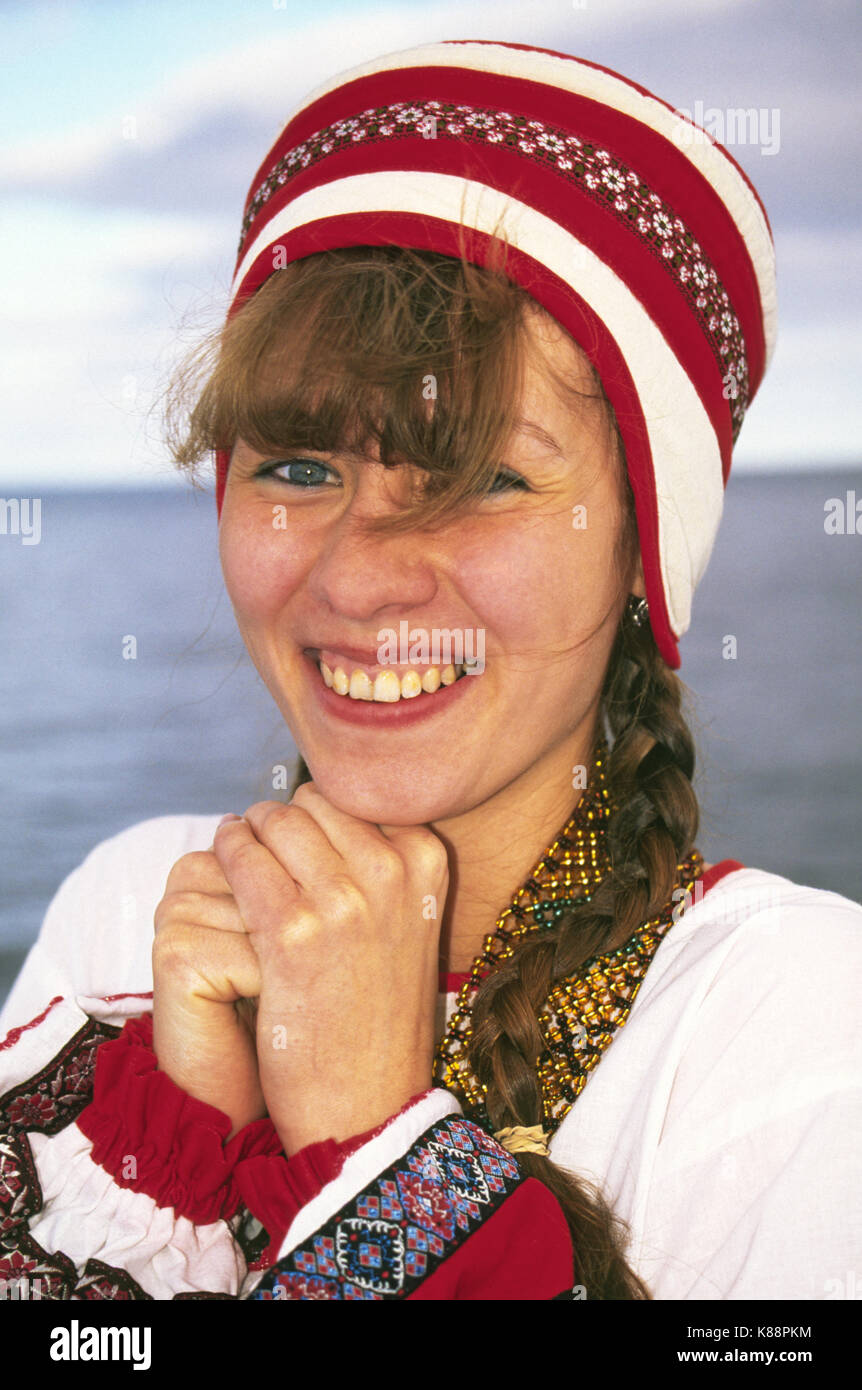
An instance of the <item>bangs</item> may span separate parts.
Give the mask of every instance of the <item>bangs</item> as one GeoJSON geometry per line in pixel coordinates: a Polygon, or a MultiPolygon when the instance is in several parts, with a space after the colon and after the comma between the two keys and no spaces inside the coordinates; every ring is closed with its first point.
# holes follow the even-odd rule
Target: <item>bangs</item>
{"type": "MultiPolygon", "coordinates": [[[[210,451],[232,448],[239,438],[258,453],[282,455],[302,449],[367,458],[376,455],[386,468],[412,465],[413,494],[399,512],[370,521],[372,528],[399,531],[431,525],[454,517],[491,489],[518,423],[528,345],[528,314],[540,306],[505,274],[506,242],[494,239],[488,264],[480,268],[465,259],[395,247],[357,247],[317,253],[275,271],[185,368],[168,406],[169,443],[178,466],[193,470],[210,451]],[[184,400],[205,370],[208,375],[190,414],[184,408],[184,400]]],[[[557,388],[583,400],[584,394],[552,372],[557,388]]],[[[605,397],[595,373],[596,397],[605,397]]]]}

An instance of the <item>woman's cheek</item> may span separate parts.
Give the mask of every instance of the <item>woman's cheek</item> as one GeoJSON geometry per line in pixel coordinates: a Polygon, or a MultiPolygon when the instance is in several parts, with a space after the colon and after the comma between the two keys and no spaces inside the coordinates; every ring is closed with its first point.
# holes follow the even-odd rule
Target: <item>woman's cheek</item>
{"type": "Polygon", "coordinates": [[[567,597],[575,583],[571,547],[567,540],[554,534],[554,529],[532,526],[521,531],[512,531],[489,546],[465,547],[458,555],[458,589],[485,630],[488,649],[533,651],[539,632],[551,640],[556,627],[554,609],[559,608],[560,623],[565,626],[566,616],[572,609],[567,597]]]}
{"type": "Polygon", "coordinates": [[[568,668],[571,653],[580,652],[581,679],[586,678],[585,660],[591,666],[606,659],[612,632],[607,619],[616,599],[617,582],[607,566],[607,550],[614,538],[572,531],[570,520],[567,530],[556,519],[545,527],[528,527],[490,554],[462,555],[459,560],[459,589],[485,633],[484,642],[489,658],[494,651],[509,659],[511,671],[525,678],[559,669],[558,656],[568,668]]]}
{"type": "Polygon", "coordinates": [[[300,532],[276,526],[278,518],[271,507],[257,507],[244,515],[224,514],[220,531],[220,554],[225,583],[234,607],[250,618],[277,613],[296,589],[310,563],[300,532]]]}

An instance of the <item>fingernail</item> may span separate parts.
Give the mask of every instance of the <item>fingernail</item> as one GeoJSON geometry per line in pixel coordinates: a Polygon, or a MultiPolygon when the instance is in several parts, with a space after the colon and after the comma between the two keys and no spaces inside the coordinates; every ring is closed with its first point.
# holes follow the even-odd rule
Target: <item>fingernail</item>
{"type": "Polygon", "coordinates": [[[233,821],[237,821],[243,818],[233,813],[228,813],[221,818],[218,824],[218,828],[227,823],[233,821]]]}

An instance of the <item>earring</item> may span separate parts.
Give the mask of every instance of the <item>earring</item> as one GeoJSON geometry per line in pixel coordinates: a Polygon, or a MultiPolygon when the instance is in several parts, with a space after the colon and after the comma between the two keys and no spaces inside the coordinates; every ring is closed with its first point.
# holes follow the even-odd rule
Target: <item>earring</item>
{"type": "Polygon", "coordinates": [[[647,600],[634,595],[630,595],[628,600],[626,612],[629,619],[634,627],[640,628],[648,621],[649,613],[649,608],[647,600]]]}

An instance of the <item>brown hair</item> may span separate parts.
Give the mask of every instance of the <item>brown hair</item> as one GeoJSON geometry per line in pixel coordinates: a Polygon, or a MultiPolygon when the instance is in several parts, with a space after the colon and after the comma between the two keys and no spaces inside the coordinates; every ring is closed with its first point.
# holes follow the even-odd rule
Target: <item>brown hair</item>
{"type": "MultiPolygon", "coordinates": [[[[409,507],[369,523],[392,531],[432,525],[458,513],[489,490],[521,400],[526,320],[536,301],[505,275],[506,243],[498,237],[491,262],[482,269],[461,258],[394,247],[362,247],[317,253],[274,273],[223,329],[188,360],[168,392],[168,438],[177,464],[192,471],[208,452],[242,439],[258,452],[299,448],[364,452],[373,440],[386,467],[408,460],[420,469],[423,483],[409,507]],[[418,384],[434,377],[436,396],[433,410],[418,384]]],[[[540,1124],[544,1114],[536,1065],[544,1046],[538,1019],[552,985],[575,974],[591,956],[618,946],[667,903],[676,883],[676,865],[693,846],[698,823],[692,738],[682,712],[682,684],[662,661],[649,628],[637,628],[624,616],[606,672],[598,733],[605,730],[612,742],[606,770],[614,811],[607,829],[612,870],[590,901],[574,909],[552,929],[524,937],[515,953],[484,980],[474,1004],[470,1064],[487,1091],[486,1108],[493,1127],[540,1124]]],[[[518,1155],[522,1170],[544,1182],[556,1196],[571,1226],[577,1280],[591,1299],[644,1299],[650,1293],[624,1261],[625,1229],[596,1187],[538,1154],[518,1155]]],[[[615,558],[623,585],[630,577],[638,541],[634,505],[613,410],[595,373],[592,397],[615,435],[624,518],[615,558]]],[[[552,371],[555,382],[574,407],[583,409],[586,393],[552,371]]],[[[311,777],[302,759],[295,786],[311,777]]]]}

